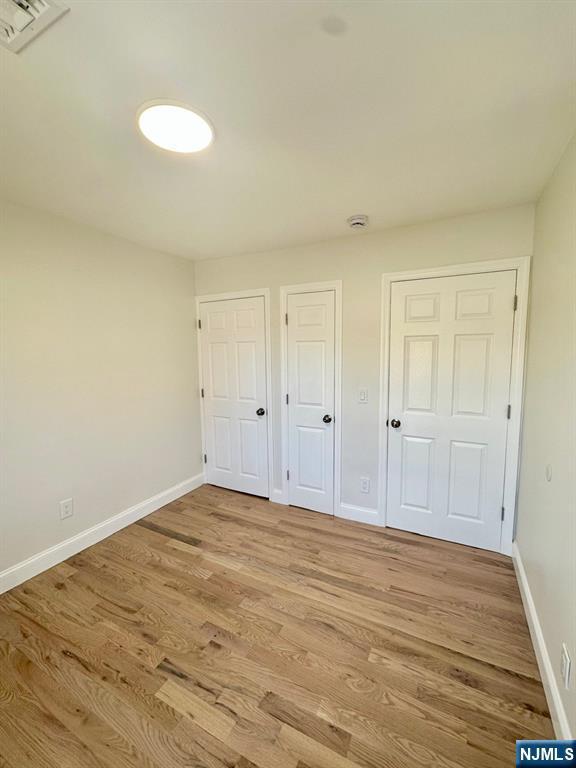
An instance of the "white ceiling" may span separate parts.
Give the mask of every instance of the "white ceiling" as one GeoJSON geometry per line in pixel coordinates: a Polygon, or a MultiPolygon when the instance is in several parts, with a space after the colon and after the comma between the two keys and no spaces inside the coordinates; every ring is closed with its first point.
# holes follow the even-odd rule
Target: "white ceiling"
{"type": "Polygon", "coordinates": [[[44,208],[162,250],[196,258],[264,250],[349,234],[345,221],[353,213],[368,213],[373,229],[536,199],[576,126],[576,2],[518,0],[391,2],[252,1],[70,0],[71,11],[19,55],[0,49],[0,193],[12,200],[44,208]],[[135,114],[141,103],[163,97],[183,101],[207,114],[216,128],[216,142],[201,155],[177,156],[152,147],[136,131],[135,114]]]}

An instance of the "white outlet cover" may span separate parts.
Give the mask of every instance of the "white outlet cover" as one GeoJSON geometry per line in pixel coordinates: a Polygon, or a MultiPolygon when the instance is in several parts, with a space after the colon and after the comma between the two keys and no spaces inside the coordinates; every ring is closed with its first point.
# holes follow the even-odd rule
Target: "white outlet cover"
{"type": "Polygon", "coordinates": [[[63,520],[73,516],[74,512],[74,503],[72,498],[71,498],[60,501],[60,518],[63,520]]]}
{"type": "Polygon", "coordinates": [[[368,402],[368,390],[365,388],[361,388],[359,391],[358,399],[359,403],[360,403],[364,404],[368,402]]]}
{"type": "Polygon", "coordinates": [[[360,480],[361,492],[364,493],[369,493],[370,491],[370,478],[366,477],[361,477],[360,480]]]}

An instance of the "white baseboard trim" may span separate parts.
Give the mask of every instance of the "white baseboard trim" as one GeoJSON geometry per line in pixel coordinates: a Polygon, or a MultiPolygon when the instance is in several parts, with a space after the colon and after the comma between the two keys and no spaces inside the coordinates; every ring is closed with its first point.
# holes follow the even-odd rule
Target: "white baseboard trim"
{"type": "Polygon", "coordinates": [[[340,508],[335,510],[335,516],[341,518],[382,527],[385,527],[380,517],[379,511],[376,509],[359,506],[344,503],[340,503],[340,508]]]}
{"type": "Polygon", "coordinates": [[[560,739],[573,739],[576,735],[571,733],[567,715],[563,704],[550,655],[545,640],[543,632],[519,549],[515,541],[512,548],[512,556],[526,616],[547,700],[556,737],[560,739]]]}
{"type": "Polygon", "coordinates": [[[146,516],[204,484],[204,474],[199,474],[167,489],[125,510],[92,527],[73,536],[5,570],[0,573],[0,595],[25,581],[62,562],[68,558],[108,537],[114,533],[146,516]]]}

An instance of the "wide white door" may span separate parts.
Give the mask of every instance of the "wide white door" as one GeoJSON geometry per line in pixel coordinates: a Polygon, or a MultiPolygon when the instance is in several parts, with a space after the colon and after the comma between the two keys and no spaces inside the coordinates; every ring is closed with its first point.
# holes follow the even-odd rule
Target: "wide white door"
{"type": "Polygon", "coordinates": [[[335,394],[335,291],[329,291],[288,295],[287,305],[288,313],[287,348],[288,356],[289,470],[289,504],[333,515],[334,497],[334,416],[335,394]]]}
{"type": "Polygon", "coordinates": [[[201,327],[200,332],[205,443],[205,471],[207,483],[261,496],[268,496],[267,410],[265,321],[263,296],[202,303],[200,313],[201,327]]]}
{"type": "Polygon", "coordinates": [[[388,446],[388,525],[431,536],[488,549],[499,550],[501,537],[516,275],[515,271],[499,272],[415,280],[393,283],[391,302],[390,375],[388,446]]]}

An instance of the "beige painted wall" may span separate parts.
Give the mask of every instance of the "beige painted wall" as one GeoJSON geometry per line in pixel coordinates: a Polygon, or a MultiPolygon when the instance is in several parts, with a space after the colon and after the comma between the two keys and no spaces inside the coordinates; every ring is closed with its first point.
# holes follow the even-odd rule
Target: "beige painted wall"
{"type": "Polygon", "coordinates": [[[576,735],[576,394],[576,137],[567,150],[548,185],[537,207],[535,227],[535,252],[532,269],[531,300],[529,319],[526,392],[517,532],[517,542],[544,635],[547,648],[573,734],[576,735]],[[567,642],[571,653],[573,670],[571,691],[563,690],[559,672],[561,642],[567,642]],[[546,465],[552,467],[552,480],[547,482],[546,465]]]}
{"type": "Polygon", "coordinates": [[[343,388],[342,503],[376,510],[378,503],[378,428],[380,345],[381,278],[383,272],[432,267],[447,264],[531,255],[533,245],[533,207],[528,205],[427,223],[370,234],[365,233],[287,250],[196,262],[197,294],[210,294],[238,290],[269,287],[271,292],[272,352],[275,448],[274,457],[276,487],[280,486],[281,463],[280,442],[280,319],[279,286],[299,283],[341,279],[343,283],[343,388]],[[360,493],[360,476],[371,478],[371,494],[360,493]],[[357,403],[360,387],[368,387],[369,401],[366,405],[357,403]]]}
{"type": "Polygon", "coordinates": [[[0,571],[201,472],[194,321],[194,286],[192,261],[165,255],[31,209],[0,203],[1,359],[1,525],[0,571]],[[75,516],[62,522],[59,517],[59,500],[74,497],[75,516]]]}

